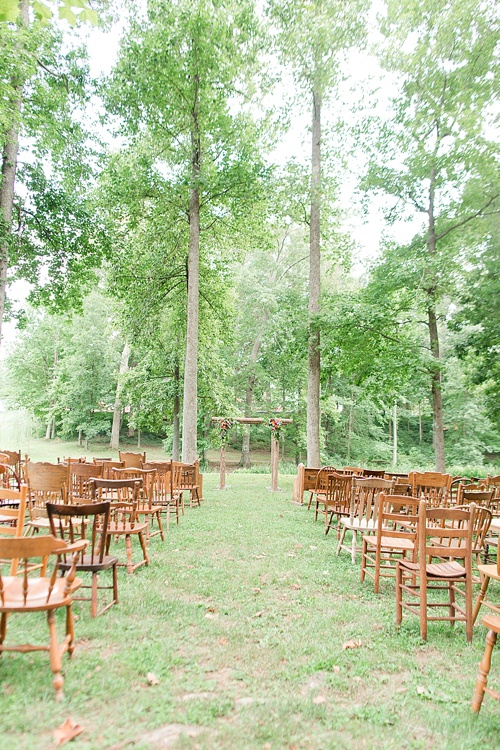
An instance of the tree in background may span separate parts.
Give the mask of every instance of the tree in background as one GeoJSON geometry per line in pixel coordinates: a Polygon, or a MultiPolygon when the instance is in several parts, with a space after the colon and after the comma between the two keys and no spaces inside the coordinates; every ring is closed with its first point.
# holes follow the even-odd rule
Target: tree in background
{"type": "MultiPolygon", "coordinates": [[[[9,271],[34,283],[33,300],[39,294],[45,302],[61,306],[81,302],[81,289],[99,260],[106,242],[94,210],[89,209],[86,190],[93,154],[89,145],[89,135],[81,124],[81,112],[88,96],[88,72],[84,50],[65,50],[60,32],[48,23],[52,13],[46,4],[24,0],[14,4],[7,0],[2,4],[0,18],[0,39],[2,50],[2,69],[0,75],[0,140],[1,162],[0,203],[0,333],[6,310],[6,291],[9,271]],[[23,168],[19,171],[18,162],[26,138],[29,144],[23,168]],[[16,180],[21,183],[20,196],[16,194],[16,180]],[[54,280],[53,286],[45,279],[48,272],[54,280]]],[[[59,6],[59,16],[73,22],[77,19],[71,8],[75,3],[64,0],[59,6]]],[[[96,12],[77,2],[80,20],[95,22],[96,12]]]]}
{"type": "MultiPolygon", "coordinates": [[[[198,390],[197,368],[198,364],[200,238],[214,233],[216,225],[228,220],[233,212],[243,212],[259,170],[258,154],[249,141],[249,118],[242,113],[234,115],[235,105],[241,98],[241,91],[254,67],[257,26],[251,2],[236,3],[232,0],[198,0],[173,4],[164,0],[155,0],[148,5],[147,18],[133,20],[129,31],[122,43],[119,60],[112,77],[109,100],[114,112],[123,117],[124,132],[147,143],[153,154],[156,167],[170,183],[170,195],[166,198],[177,207],[179,224],[187,235],[179,249],[184,254],[187,280],[187,304],[182,431],[182,457],[185,462],[193,462],[197,456],[198,390]]],[[[179,228],[175,227],[172,233],[179,237],[179,228]]],[[[167,267],[171,258],[164,258],[167,267]]]]}
{"type": "Polygon", "coordinates": [[[321,278],[321,207],[323,190],[321,156],[321,111],[325,98],[333,96],[340,76],[341,55],[352,46],[361,44],[364,32],[364,15],[368,4],[363,0],[347,3],[336,0],[313,0],[299,4],[293,0],[270,0],[269,5],[269,16],[277,25],[277,44],[286,65],[290,65],[301,94],[312,97],[312,137],[309,204],[310,251],[309,256],[309,319],[307,425],[307,466],[321,466],[320,449],[320,329],[319,325],[321,278]]]}
{"type": "Polygon", "coordinates": [[[422,230],[406,247],[386,249],[377,274],[387,288],[410,289],[425,317],[432,357],[428,369],[432,396],[435,464],[437,470],[445,471],[442,368],[439,327],[440,316],[445,313],[445,297],[451,294],[465,259],[459,251],[460,237],[465,228],[474,235],[470,248],[479,247],[483,238],[483,224],[479,218],[498,209],[499,191],[496,146],[487,139],[487,127],[491,119],[491,106],[495,96],[497,58],[495,54],[498,37],[498,17],[493,3],[478,4],[473,0],[422,0],[407,2],[389,0],[382,28],[386,41],[380,60],[385,69],[398,76],[399,93],[392,101],[392,120],[377,123],[377,136],[365,186],[387,193],[397,199],[391,210],[393,218],[409,207],[414,213],[423,215],[422,230]]]}

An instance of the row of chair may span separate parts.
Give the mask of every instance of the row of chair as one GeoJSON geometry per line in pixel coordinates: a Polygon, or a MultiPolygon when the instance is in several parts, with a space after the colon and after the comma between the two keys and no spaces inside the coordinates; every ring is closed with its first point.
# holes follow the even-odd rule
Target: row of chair
{"type": "Polygon", "coordinates": [[[171,503],[177,510],[177,521],[184,510],[183,494],[190,494],[189,506],[200,505],[202,498],[198,465],[186,465],[175,462],[146,462],[143,454],[140,467],[108,466],[108,476],[104,477],[104,460],[91,463],[69,459],[53,464],[25,461],[23,470],[26,483],[20,485],[20,489],[0,488],[0,536],[11,537],[0,541],[0,562],[10,564],[9,575],[2,576],[0,565],[0,656],[3,651],[47,650],[49,655],[57,701],[62,698],[61,658],[63,653],[74,649],[74,631],[71,607],[73,600],[90,601],[91,615],[96,618],[118,602],[118,565],[124,565],[129,573],[150,562],[148,547],[151,536],[158,534],[164,539],[161,514],[165,509],[168,517],[171,503]],[[50,638],[49,646],[5,645],[7,618],[12,612],[27,612],[47,610],[50,638]],[[55,630],[54,612],[61,607],[66,607],[66,631],[63,643],[59,647],[55,630]],[[111,540],[122,538],[125,543],[125,560],[110,551],[111,540]],[[138,540],[142,553],[140,559],[133,559],[133,540],[138,540]],[[50,577],[47,573],[48,555],[55,555],[55,562],[50,577]],[[106,583],[100,582],[100,574],[108,570],[112,578],[106,583]],[[156,519],[159,530],[150,533],[150,520],[156,519]],[[85,573],[91,576],[88,584],[78,576],[85,573]],[[25,533],[35,534],[26,538],[25,533]]]}
{"type": "MultiPolygon", "coordinates": [[[[429,621],[465,622],[467,640],[472,641],[474,624],[483,605],[500,615],[500,606],[486,596],[490,579],[500,580],[500,555],[493,564],[481,563],[481,557],[491,544],[498,548],[498,537],[487,536],[493,518],[500,516],[500,482],[496,476],[470,483],[463,478],[455,482],[456,491],[452,497],[453,476],[413,472],[407,477],[365,478],[325,467],[318,472],[315,488],[311,492],[308,508],[315,496],[315,520],[321,512],[325,517],[325,533],[336,526],[338,539],[337,554],[343,549],[350,551],[354,563],[357,552],[361,551],[361,580],[368,576],[373,579],[375,592],[379,593],[380,579],[389,575],[396,580],[396,623],[400,625],[405,611],[419,616],[421,637],[426,640],[429,621]],[[481,584],[481,589],[473,607],[473,584],[481,584]],[[352,533],[351,545],[344,543],[347,531],[352,533]],[[357,533],[362,533],[362,548],[357,547],[357,533]],[[447,593],[445,602],[440,597],[443,591],[447,593]]],[[[474,693],[473,710],[478,712],[485,692],[500,698],[498,693],[487,688],[487,678],[491,663],[491,653],[500,629],[500,617],[485,616],[482,623],[488,628],[487,645],[474,693]]]]}

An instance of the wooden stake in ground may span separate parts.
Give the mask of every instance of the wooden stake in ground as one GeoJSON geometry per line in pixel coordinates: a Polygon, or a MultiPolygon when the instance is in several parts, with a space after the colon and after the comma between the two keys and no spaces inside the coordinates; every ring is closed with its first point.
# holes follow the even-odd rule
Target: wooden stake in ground
{"type": "Polygon", "coordinates": [[[221,436],[220,459],[220,476],[218,489],[221,490],[226,489],[225,479],[226,469],[226,446],[229,429],[233,426],[234,423],[245,424],[261,424],[264,420],[261,418],[253,418],[245,417],[239,418],[211,417],[211,423],[218,423],[221,436]]]}

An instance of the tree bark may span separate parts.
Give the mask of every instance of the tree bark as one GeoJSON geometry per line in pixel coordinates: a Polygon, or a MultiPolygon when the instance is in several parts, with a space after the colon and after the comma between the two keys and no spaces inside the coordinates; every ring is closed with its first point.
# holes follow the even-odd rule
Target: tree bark
{"type": "Polygon", "coordinates": [[[121,357],[119,372],[119,376],[117,384],[113,415],[112,429],[111,433],[110,446],[113,450],[119,450],[119,441],[122,413],[122,403],[120,398],[120,394],[122,387],[121,379],[128,369],[130,354],[130,348],[127,341],[125,343],[121,357]]]}
{"type": "Polygon", "coordinates": [[[398,404],[394,403],[393,412],[393,455],[392,460],[393,468],[395,468],[397,464],[398,452],[398,439],[397,424],[398,420],[397,405],[398,404]]]}
{"type": "MultiPolygon", "coordinates": [[[[9,259],[9,237],[11,230],[15,189],[15,182],[19,144],[20,121],[22,106],[24,81],[20,79],[12,81],[16,96],[12,108],[14,112],[14,121],[10,130],[6,133],[2,151],[0,194],[0,324],[0,343],[2,335],[2,327],[5,313],[7,278],[9,259]]],[[[29,21],[28,0],[20,0],[19,4],[20,10],[20,22],[23,27],[28,27],[29,21]]]]}
{"type": "Polygon", "coordinates": [[[321,92],[319,86],[315,86],[313,90],[312,150],[311,173],[310,247],[309,290],[309,308],[308,379],[307,408],[307,466],[312,467],[320,467],[321,463],[320,456],[320,332],[317,318],[320,308],[320,216],[321,194],[321,92]]]}
{"type": "MultiPolygon", "coordinates": [[[[445,473],[445,458],[442,385],[439,338],[436,304],[436,292],[434,284],[434,273],[431,265],[430,280],[427,289],[427,308],[430,345],[430,349],[434,362],[430,370],[433,413],[433,441],[436,471],[445,473]]],[[[434,206],[436,175],[435,168],[432,167],[430,176],[428,222],[428,234],[427,245],[429,260],[433,260],[436,254],[436,247],[437,243],[435,225],[434,206]]]]}
{"type": "Polygon", "coordinates": [[[177,362],[174,368],[174,374],[175,392],[173,404],[173,432],[172,455],[172,459],[178,462],[180,455],[180,397],[179,393],[180,383],[180,370],[179,365],[177,362]]]}
{"type": "Polygon", "coordinates": [[[191,182],[189,206],[189,243],[186,348],[184,375],[182,443],[182,462],[187,463],[193,463],[197,457],[197,377],[198,343],[199,287],[199,253],[200,231],[200,200],[199,187],[201,163],[201,144],[199,128],[199,76],[194,75],[195,93],[192,115],[191,148],[191,182]]]}

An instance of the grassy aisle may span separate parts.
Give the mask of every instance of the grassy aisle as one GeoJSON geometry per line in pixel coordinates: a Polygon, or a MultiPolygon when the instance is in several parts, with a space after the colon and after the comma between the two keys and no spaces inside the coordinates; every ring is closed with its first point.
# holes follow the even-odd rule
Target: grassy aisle
{"type": "MultiPolygon", "coordinates": [[[[157,536],[151,543],[152,564],[130,576],[120,569],[120,604],[93,622],[86,606],[75,605],[78,646],[71,664],[65,656],[65,704],[54,704],[47,657],[43,654],[4,656],[0,662],[1,750],[28,750],[54,747],[51,731],[70,716],[86,729],[72,744],[81,750],[174,747],[147,739],[150,732],[166,725],[181,724],[204,730],[196,736],[181,735],[174,748],[225,749],[415,748],[492,749],[500,746],[500,705],[488,698],[478,721],[471,717],[469,707],[477,668],[484,646],[484,628],[477,627],[473,647],[467,646],[463,626],[431,625],[428,644],[420,641],[417,618],[407,619],[398,634],[394,624],[394,585],[385,580],[380,597],[373,594],[371,583],[359,584],[359,566],[351,566],[349,555],[335,557],[333,534],[325,538],[321,524],[313,524],[312,513],[291,504],[291,478],[282,479],[283,494],[268,493],[269,478],[261,475],[230,475],[230,491],[216,492],[217,475],[206,475],[205,502],[201,509],[188,509],[179,527],[173,526],[164,545],[157,536]],[[342,649],[348,639],[362,642],[358,648],[342,649]],[[153,672],[160,684],[149,686],[147,674],[153,672]]],[[[27,641],[28,631],[12,616],[8,635],[27,641]]],[[[30,624],[44,643],[47,628],[40,616],[33,615],[30,624]]],[[[500,651],[496,651],[491,684],[500,673],[500,651]]]]}

